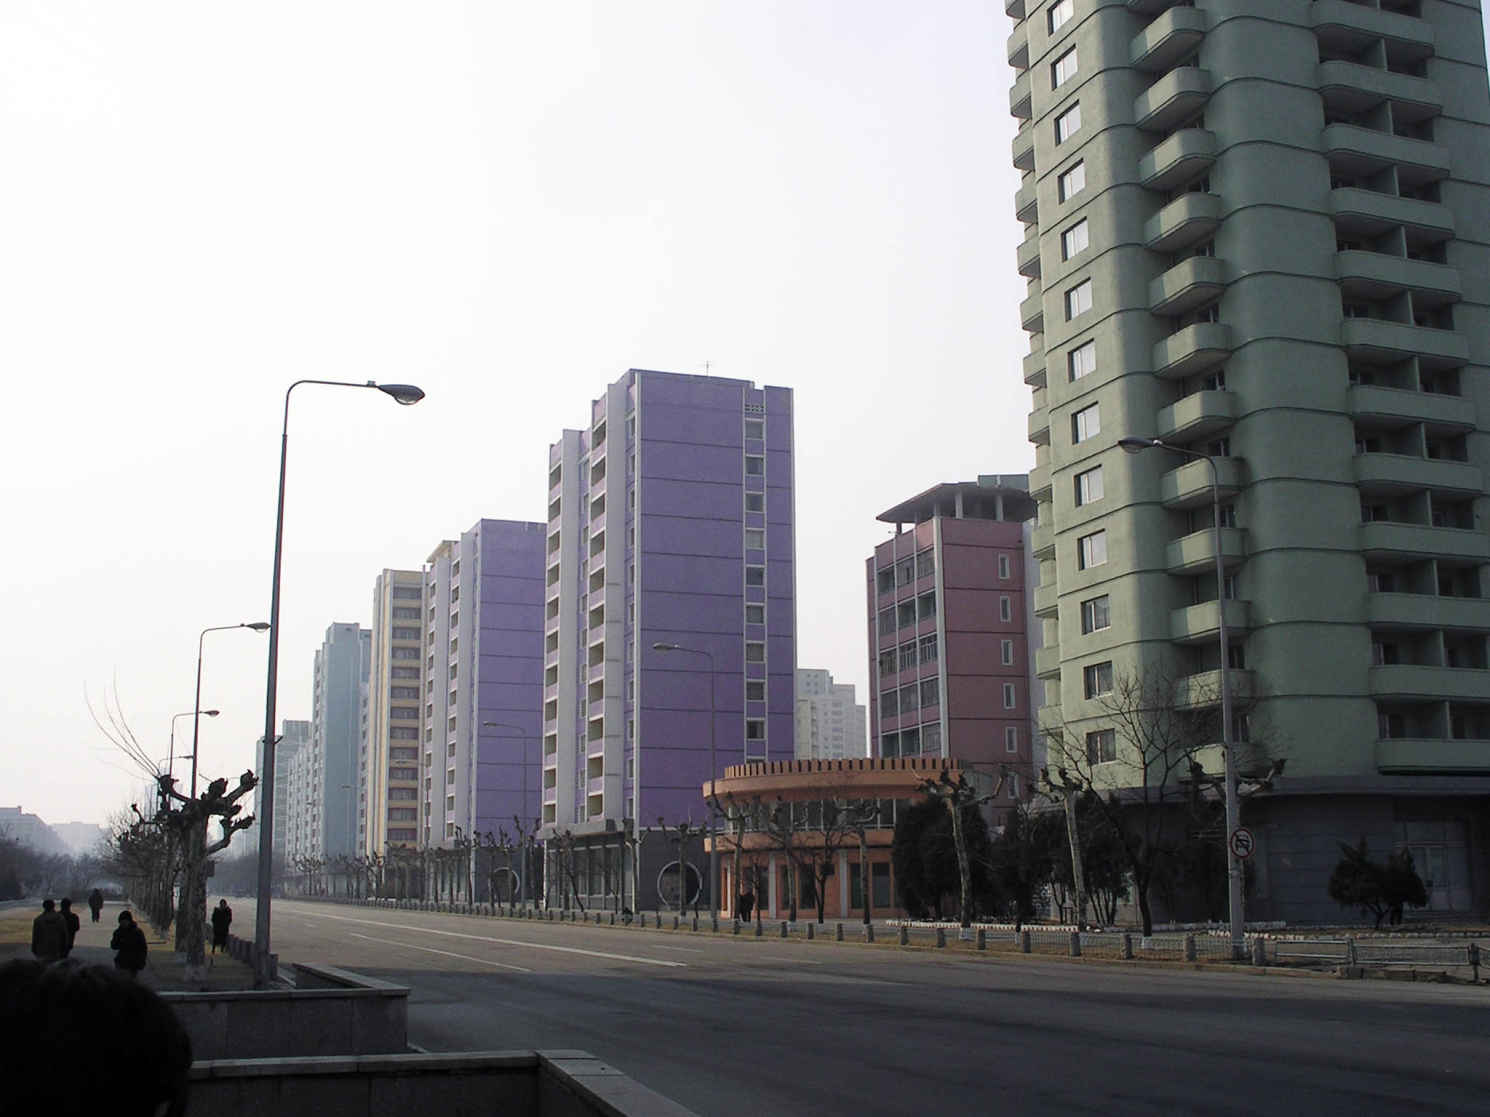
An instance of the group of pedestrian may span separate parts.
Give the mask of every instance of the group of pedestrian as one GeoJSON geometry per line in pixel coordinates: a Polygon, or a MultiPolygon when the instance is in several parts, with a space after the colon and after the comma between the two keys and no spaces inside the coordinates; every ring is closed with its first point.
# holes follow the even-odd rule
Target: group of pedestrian
{"type": "MultiPolygon", "coordinates": [[[[33,922],[31,951],[37,960],[44,963],[58,962],[71,954],[81,924],[79,916],[73,912],[71,898],[62,898],[59,905],[49,898],[44,900],[42,911],[33,922]]],[[[146,965],[148,946],[144,933],[127,908],[118,915],[118,926],[111,939],[110,948],[116,951],[115,966],[131,976],[137,975],[146,965]]],[[[104,899],[97,888],[88,897],[93,922],[98,922],[104,899]]]]}

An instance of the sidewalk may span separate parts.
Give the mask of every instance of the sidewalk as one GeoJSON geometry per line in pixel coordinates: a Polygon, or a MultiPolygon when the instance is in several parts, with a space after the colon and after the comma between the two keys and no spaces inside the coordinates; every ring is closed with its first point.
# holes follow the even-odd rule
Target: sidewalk
{"type": "MultiPolygon", "coordinates": [[[[98,923],[93,923],[86,903],[74,909],[80,917],[81,923],[70,958],[91,965],[114,966],[114,953],[109,944],[121,911],[128,907],[145,933],[149,949],[146,968],[140,974],[141,982],[160,991],[185,991],[204,988],[211,991],[253,989],[253,973],[251,968],[222,954],[208,956],[211,963],[205,984],[190,985],[186,982],[184,957],[173,953],[173,940],[166,939],[131,906],[117,902],[105,903],[98,923]]],[[[0,962],[16,958],[31,958],[30,947],[32,922],[41,909],[38,902],[0,912],[0,962]]]]}

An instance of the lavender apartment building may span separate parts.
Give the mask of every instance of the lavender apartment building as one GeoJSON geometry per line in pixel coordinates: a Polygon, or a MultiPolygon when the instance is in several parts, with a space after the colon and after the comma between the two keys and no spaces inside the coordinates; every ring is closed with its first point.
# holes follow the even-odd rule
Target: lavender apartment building
{"type": "Polygon", "coordinates": [[[973,482],[940,484],[882,513],[877,519],[895,525],[895,535],[877,547],[866,565],[870,662],[870,745],[872,757],[946,757],[991,783],[1005,764],[1012,772],[994,808],[1011,804],[1027,788],[1033,761],[1024,521],[1032,517],[1035,507],[1024,476],[988,476],[973,482]]]}
{"type": "Polygon", "coordinates": [[[444,541],[432,552],[424,566],[423,796],[420,807],[425,845],[448,846],[460,836],[513,831],[515,816],[531,827],[537,816],[543,629],[544,523],[481,519],[457,539],[444,541]]]}
{"type": "MultiPolygon", "coordinates": [[[[658,902],[658,876],[676,853],[655,826],[709,818],[700,786],[726,766],[754,760],[790,760],[794,749],[795,612],[792,391],[721,378],[631,369],[593,402],[587,428],[567,431],[551,446],[543,610],[542,815],[548,902],[563,905],[577,893],[590,908],[653,906],[658,902]]],[[[692,879],[702,883],[702,843],[687,850],[692,879]]]]}

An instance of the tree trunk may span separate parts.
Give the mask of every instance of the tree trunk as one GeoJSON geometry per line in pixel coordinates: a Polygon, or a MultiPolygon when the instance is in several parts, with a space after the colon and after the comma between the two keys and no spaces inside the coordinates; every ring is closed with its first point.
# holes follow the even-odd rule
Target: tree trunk
{"type": "Polygon", "coordinates": [[[971,877],[969,860],[964,838],[963,821],[961,817],[961,808],[954,796],[948,796],[945,801],[952,816],[953,837],[957,856],[959,877],[960,901],[959,915],[962,928],[970,927],[972,912],[971,877]]]}
{"type": "Polygon", "coordinates": [[[870,890],[871,884],[871,869],[868,856],[867,836],[861,829],[858,833],[859,851],[859,866],[863,915],[863,923],[867,925],[872,922],[872,902],[870,890]]]}
{"type": "Polygon", "coordinates": [[[1084,868],[1077,823],[1076,797],[1072,789],[1066,788],[1063,792],[1064,809],[1069,847],[1071,852],[1078,927],[1085,927],[1087,898],[1084,880],[1084,868]]]}

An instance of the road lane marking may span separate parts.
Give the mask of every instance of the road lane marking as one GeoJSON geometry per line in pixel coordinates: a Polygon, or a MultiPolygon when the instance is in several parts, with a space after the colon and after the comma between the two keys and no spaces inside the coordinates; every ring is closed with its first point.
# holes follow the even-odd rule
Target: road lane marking
{"type": "Polygon", "coordinates": [[[351,931],[350,936],[376,942],[388,944],[464,960],[523,973],[534,973],[531,969],[436,949],[398,941],[379,938],[358,933],[351,931]]]}
{"type": "Polygon", "coordinates": [[[683,962],[657,959],[572,947],[446,931],[424,927],[389,923],[381,921],[323,914],[322,918],[373,926],[404,930],[425,934],[467,939],[508,945],[530,949],[567,953],[669,968],[686,968],[688,964],[683,962]]]}
{"type": "Polygon", "coordinates": [[[686,948],[671,946],[660,944],[652,944],[658,949],[680,952],[695,953],[700,954],[705,952],[697,948],[686,948]]]}

